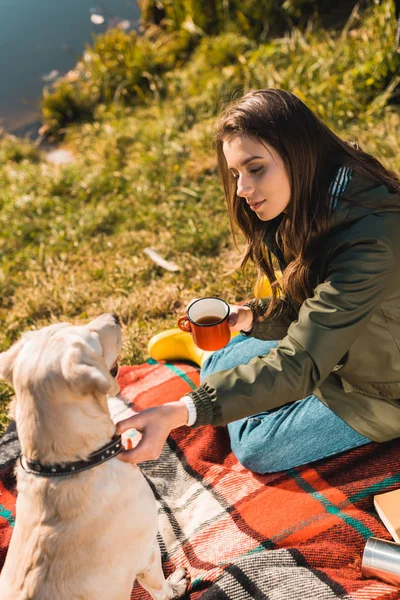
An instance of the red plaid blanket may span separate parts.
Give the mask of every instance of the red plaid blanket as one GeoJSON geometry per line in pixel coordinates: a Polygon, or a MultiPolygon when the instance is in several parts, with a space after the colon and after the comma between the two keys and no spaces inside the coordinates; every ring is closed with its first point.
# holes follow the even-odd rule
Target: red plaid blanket
{"type": "MultiPolygon", "coordinates": [[[[400,441],[369,445],[311,465],[276,474],[261,476],[253,474],[240,466],[230,450],[226,428],[203,427],[198,429],[180,428],[169,437],[159,461],[143,463],[142,469],[152,488],[159,504],[159,537],[166,575],[180,565],[188,566],[192,579],[191,600],[225,600],[269,599],[274,600],[333,600],[339,598],[350,600],[400,600],[400,589],[373,579],[363,579],[360,570],[362,551],[369,536],[391,539],[373,509],[373,495],[400,487],[400,441]]],[[[178,399],[199,382],[198,369],[183,363],[160,364],[150,361],[144,365],[122,368],[120,374],[122,396],[137,410],[178,399]]],[[[4,560],[14,522],[15,508],[15,484],[12,471],[18,448],[15,432],[11,429],[0,441],[0,565],[4,560]]],[[[149,598],[140,586],[134,585],[132,600],[149,598]]]]}

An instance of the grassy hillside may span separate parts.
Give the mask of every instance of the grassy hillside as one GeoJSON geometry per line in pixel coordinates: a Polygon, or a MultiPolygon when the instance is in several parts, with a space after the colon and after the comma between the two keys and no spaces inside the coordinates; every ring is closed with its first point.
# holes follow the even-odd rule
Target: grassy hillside
{"type": "MultiPolygon", "coordinates": [[[[194,44],[192,38],[173,32],[148,33],[145,41],[152,54],[136,48],[144,41],[119,31],[100,36],[73,71],[45,96],[44,117],[50,132],[63,137],[63,145],[73,153],[75,164],[53,165],[30,143],[5,136],[0,139],[0,287],[0,350],[4,350],[26,330],[57,321],[83,322],[105,311],[117,311],[124,324],[123,363],[135,364],[146,359],[147,340],[156,332],[173,326],[188,300],[199,295],[218,295],[233,303],[251,295],[254,274],[250,271],[247,278],[229,271],[240,255],[232,244],[212,146],[213,122],[223,103],[249,88],[282,87],[296,93],[342,137],[359,141],[363,148],[379,157],[389,167],[400,172],[400,113],[398,101],[399,58],[395,53],[392,2],[382,1],[361,16],[355,11],[343,31],[329,32],[311,23],[306,30],[293,29],[286,36],[261,42],[229,31],[213,37],[203,34],[194,44]],[[148,246],[179,265],[180,271],[173,274],[158,267],[142,252],[148,246]],[[160,58],[159,52],[169,44],[171,60],[157,70],[153,63],[160,58]],[[118,78],[112,82],[110,74],[118,72],[118,78]]],[[[0,388],[0,406],[4,413],[11,391],[4,384],[0,388]]]]}

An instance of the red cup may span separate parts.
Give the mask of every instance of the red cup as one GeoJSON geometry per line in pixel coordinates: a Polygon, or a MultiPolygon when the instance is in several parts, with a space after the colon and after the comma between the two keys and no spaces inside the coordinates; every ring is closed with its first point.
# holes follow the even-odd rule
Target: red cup
{"type": "Polygon", "coordinates": [[[193,301],[188,307],[186,313],[179,318],[177,323],[179,328],[183,331],[190,332],[196,345],[201,349],[211,351],[218,350],[225,346],[230,341],[231,335],[228,320],[230,309],[229,305],[223,300],[213,297],[205,297],[193,301]]]}

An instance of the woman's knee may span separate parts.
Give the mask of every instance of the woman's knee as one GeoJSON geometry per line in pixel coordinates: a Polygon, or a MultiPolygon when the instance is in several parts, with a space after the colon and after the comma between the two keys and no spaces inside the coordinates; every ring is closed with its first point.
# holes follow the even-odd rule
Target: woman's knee
{"type": "Polygon", "coordinates": [[[212,353],[212,355],[207,358],[202,367],[201,372],[201,380],[205,379],[208,376],[220,371],[225,370],[223,365],[224,361],[224,349],[212,353]]]}
{"type": "Polygon", "coordinates": [[[268,443],[268,437],[262,429],[262,420],[255,417],[251,417],[229,424],[228,429],[230,437],[232,451],[241,465],[253,472],[263,474],[277,472],[285,469],[278,458],[272,443],[268,443]]]}
{"type": "Polygon", "coordinates": [[[279,410],[263,413],[229,424],[228,429],[230,437],[232,450],[240,463],[248,469],[254,472],[263,474],[283,471],[329,457],[365,444],[370,441],[353,430],[343,421],[323,406],[317,420],[313,421],[312,416],[313,411],[309,410],[310,415],[305,423],[306,413],[299,419],[294,419],[294,415],[300,416],[298,411],[308,405],[309,409],[315,407],[314,413],[318,413],[319,406],[317,398],[311,396],[306,399],[291,405],[286,405],[279,410]],[[336,436],[329,435],[330,432],[336,432],[336,436]]]}
{"type": "Polygon", "coordinates": [[[264,474],[270,472],[267,466],[263,464],[258,460],[254,453],[247,448],[243,445],[236,445],[236,447],[232,447],[232,451],[239,463],[244,467],[250,471],[255,473],[264,474]]]}
{"type": "Polygon", "coordinates": [[[242,444],[243,445],[236,445],[235,449],[232,446],[232,451],[241,465],[250,471],[260,474],[264,474],[276,472],[283,470],[279,465],[273,463],[266,454],[265,449],[262,453],[257,453],[242,444]]]}
{"type": "Polygon", "coordinates": [[[277,345],[278,341],[268,341],[245,337],[241,335],[237,335],[231,339],[230,343],[222,349],[215,352],[207,358],[202,367],[201,372],[201,381],[203,381],[206,377],[215,373],[234,368],[239,365],[246,364],[254,357],[268,354],[271,349],[277,345]]]}

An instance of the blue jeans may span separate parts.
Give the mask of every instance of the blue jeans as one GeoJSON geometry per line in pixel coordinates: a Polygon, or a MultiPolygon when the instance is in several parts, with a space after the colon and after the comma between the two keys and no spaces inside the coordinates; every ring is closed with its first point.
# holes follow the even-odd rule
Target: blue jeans
{"type": "MultiPolygon", "coordinates": [[[[327,407],[313,394],[304,399],[233,422],[227,425],[233,451],[240,463],[250,470],[259,473],[269,473],[285,470],[331,456],[368,443],[371,441],[358,433],[327,407]]],[[[202,380],[210,374],[232,368],[240,364],[246,364],[254,357],[268,354],[271,348],[277,346],[278,342],[260,340],[239,335],[231,339],[227,346],[211,355],[206,361],[201,372],[202,380]]]]}

